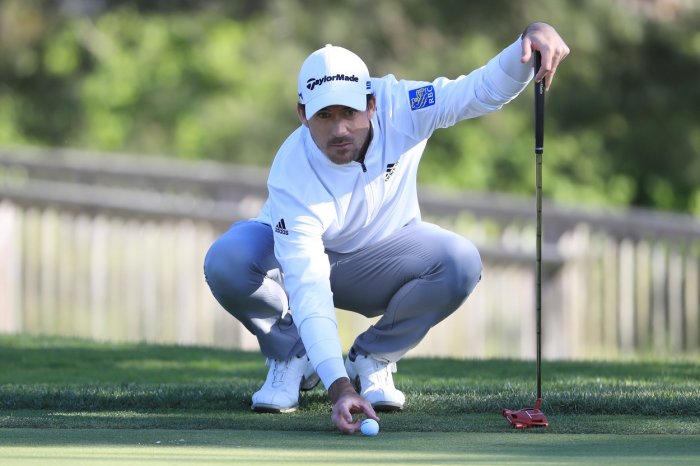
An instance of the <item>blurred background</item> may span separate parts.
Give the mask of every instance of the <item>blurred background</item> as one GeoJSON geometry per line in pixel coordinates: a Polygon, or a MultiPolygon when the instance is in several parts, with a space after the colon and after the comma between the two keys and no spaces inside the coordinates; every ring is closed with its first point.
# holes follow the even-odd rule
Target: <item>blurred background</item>
{"type": "MultiPolygon", "coordinates": [[[[160,342],[258,349],[256,343],[212,298],[202,277],[202,260],[210,243],[234,220],[254,216],[266,195],[265,173],[280,144],[299,124],[295,110],[297,72],[306,55],[327,43],[345,46],[364,58],[374,76],[393,74],[399,79],[430,80],[443,76],[453,78],[477,68],[515,40],[529,22],[544,21],[554,25],[572,49],[546,98],[544,174],[544,351],[547,358],[576,358],[698,354],[700,347],[700,5],[697,0],[491,0],[487,1],[351,0],[328,2],[317,0],[141,0],[1,0],[0,5],[0,332],[69,335],[103,340],[160,342]]],[[[426,150],[419,176],[424,217],[473,239],[484,254],[484,279],[462,309],[435,330],[411,355],[532,358],[534,354],[534,208],[533,101],[531,88],[501,111],[436,132],[426,150]]],[[[345,345],[371,321],[339,310],[345,345]]]]}

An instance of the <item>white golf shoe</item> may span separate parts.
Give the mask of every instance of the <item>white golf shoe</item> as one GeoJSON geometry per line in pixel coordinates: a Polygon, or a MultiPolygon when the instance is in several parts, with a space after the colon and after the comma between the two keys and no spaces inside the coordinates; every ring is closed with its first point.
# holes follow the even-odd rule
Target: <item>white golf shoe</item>
{"type": "Polygon", "coordinates": [[[370,402],[375,410],[380,412],[395,411],[403,409],[405,398],[404,394],[394,386],[392,373],[396,371],[396,364],[382,362],[375,359],[370,356],[364,356],[358,355],[353,363],[350,359],[346,359],[345,366],[351,381],[355,386],[361,396],[370,402]]]}
{"type": "Polygon", "coordinates": [[[256,412],[277,413],[294,412],[298,408],[300,390],[312,390],[320,380],[307,356],[302,356],[283,361],[269,359],[265,362],[270,368],[265,382],[261,388],[253,394],[251,409],[256,412]]]}

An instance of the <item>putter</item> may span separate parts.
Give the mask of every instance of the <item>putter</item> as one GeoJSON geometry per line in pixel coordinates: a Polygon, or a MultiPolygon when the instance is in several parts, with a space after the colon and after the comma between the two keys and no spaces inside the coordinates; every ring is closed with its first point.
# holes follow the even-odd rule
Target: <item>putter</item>
{"type": "MultiPolygon", "coordinates": [[[[534,407],[517,410],[503,409],[503,415],[513,428],[522,429],[533,427],[547,427],[550,423],[540,409],[542,401],[541,378],[541,254],[542,232],[542,162],[544,131],[544,104],[545,84],[543,78],[541,82],[535,83],[535,147],[536,169],[536,207],[537,211],[536,222],[536,385],[537,397],[534,407]]],[[[541,54],[536,50],[535,55],[535,76],[541,67],[541,54]]]]}

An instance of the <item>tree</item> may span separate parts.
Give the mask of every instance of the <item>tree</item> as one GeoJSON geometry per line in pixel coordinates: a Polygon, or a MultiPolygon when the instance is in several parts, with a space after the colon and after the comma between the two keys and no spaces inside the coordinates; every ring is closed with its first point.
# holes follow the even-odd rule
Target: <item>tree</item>
{"type": "MultiPolygon", "coordinates": [[[[546,127],[545,195],[561,201],[657,207],[700,214],[700,131],[696,128],[700,89],[696,82],[700,72],[700,4],[678,0],[648,2],[640,0],[538,1],[497,0],[485,2],[399,0],[327,2],[320,0],[177,1],[55,2],[8,0],[0,4],[0,144],[58,146],[212,159],[268,165],[282,141],[299,123],[295,114],[297,68],[309,52],[330,42],[350,48],[363,57],[375,75],[393,73],[399,78],[430,80],[442,75],[453,78],[480,66],[514,39],[527,22],[540,19],[554,24],[573,49],[547,98],[546,127]]],[[[419,181],[462,189],[532,194],[532,99],[529,91],[502,111],[435,134],[426,151],[419,181]]]]}

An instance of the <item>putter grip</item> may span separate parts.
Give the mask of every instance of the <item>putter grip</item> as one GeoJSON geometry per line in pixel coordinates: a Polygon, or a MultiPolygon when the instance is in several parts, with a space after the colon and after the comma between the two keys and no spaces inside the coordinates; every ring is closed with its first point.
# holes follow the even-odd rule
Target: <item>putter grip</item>
{"type": "MultiPolygon", "coordinates": [[[[535,154],[543,154],[544,126],[544,101],[545,87],[544,78],[538,82],[535,83],[535,154]]],[[[536,76],[541,66],[541,55],[539,51],[535,51],[535,66],[534,71],[536,76]]]]}

